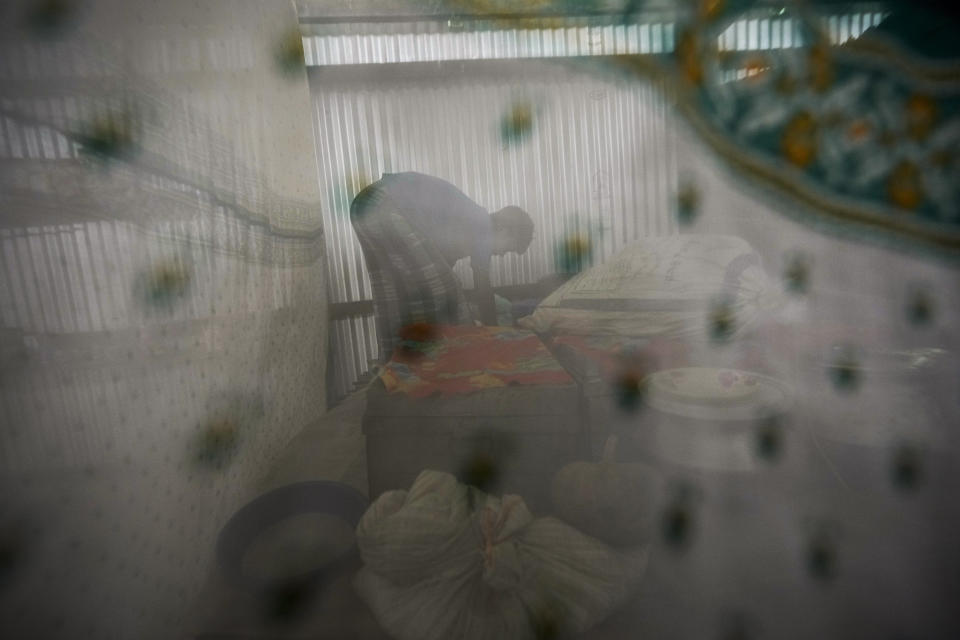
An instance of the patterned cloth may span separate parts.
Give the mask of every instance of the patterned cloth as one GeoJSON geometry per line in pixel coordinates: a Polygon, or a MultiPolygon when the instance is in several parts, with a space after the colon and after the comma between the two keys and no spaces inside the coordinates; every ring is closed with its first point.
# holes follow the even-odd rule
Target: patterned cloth
{"type": "Polygon", "coordinates": [[[468,393],[479,390],[517,385],[562,385],[573,384],[573,380],[553,357],[537,336],[527,331],[504,327],[437,326],[427,340],[422,336],[404,342],[381,372],[380,376],[388,392],[403,392],[416,399],[436,394],[449,395],[468,393]]]}
{"type": "Polygon", "coordinates": [[[460,285],[450,266],[437,247],[417,233],[400,212],[394,208],[390,199],[376,183],[358,193],[351,206],[351,221],[361,246],[371,280],[381,363],[389,358],[398,342],[398,333],[401,328],[415,323],[448,324],[472,323],[473,319],[460,285]]]}

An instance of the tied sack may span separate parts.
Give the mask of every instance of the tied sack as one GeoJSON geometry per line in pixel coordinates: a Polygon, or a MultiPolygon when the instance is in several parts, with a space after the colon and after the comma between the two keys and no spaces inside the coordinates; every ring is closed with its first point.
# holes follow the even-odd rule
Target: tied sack
{"type": "Polygon", "coordinates": [[[533,518],[521,497],[509,495],[499,499],[460,483],[451,474],[428,470],[421,473],[410,489],[387,492],[372,504],[357,527],[357,542],[365,565],[355,578],[354,587],[372,610],[382,627],[399,640],[502,640],[506,638],[533,639],[544,626],[565,632],[581,633],[605,618],[629,596],[646,568],[647,548],[617,551],[552,517],[533,518]]]}

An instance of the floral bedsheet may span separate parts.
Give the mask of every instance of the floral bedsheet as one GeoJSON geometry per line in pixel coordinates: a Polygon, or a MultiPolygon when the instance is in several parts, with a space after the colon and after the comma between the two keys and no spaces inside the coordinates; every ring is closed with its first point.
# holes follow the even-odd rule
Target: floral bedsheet
{"type": "Polygon", "coordinates": [[[522,385],[571,385],[574,381],[534,333],[507,327],[481,327],[434,325],[409,326],[401,335],[401,343],[391,359],[381,371],[380,378],[389,393],[402,392],[413,398],[421,398],[436,395],[451,395],[466,394],[485,389],[522,385]]]}

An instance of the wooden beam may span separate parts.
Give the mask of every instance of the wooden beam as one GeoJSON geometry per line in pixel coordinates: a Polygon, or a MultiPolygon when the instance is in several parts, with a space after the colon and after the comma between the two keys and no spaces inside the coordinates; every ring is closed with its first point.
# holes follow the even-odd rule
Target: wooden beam
{"type": "Polygon", "coordinates": [[[373,300],[364,300],[342,303],[332,303],[328,305],[328,314],[330,319],[334,320],[351,317],[371,315],[374,311],[373,304],[373,300]]]}

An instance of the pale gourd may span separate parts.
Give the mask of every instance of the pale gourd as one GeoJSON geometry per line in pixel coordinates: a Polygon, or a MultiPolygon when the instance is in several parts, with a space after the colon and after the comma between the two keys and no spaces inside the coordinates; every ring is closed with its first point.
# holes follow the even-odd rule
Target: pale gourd
{"type": "Polygon", "coordinates": [[[650,466],[639,463],[618,463],[614,461],[617,438],[612,436],[606,441],[601,461],[596,463],[581,461],[568,464],[557,473],[552,482],[552,499],[557,516],[582,532],[611,545],[625,547],[649,543],[654,535],[664,484],[662,476],[650,466]]]}

